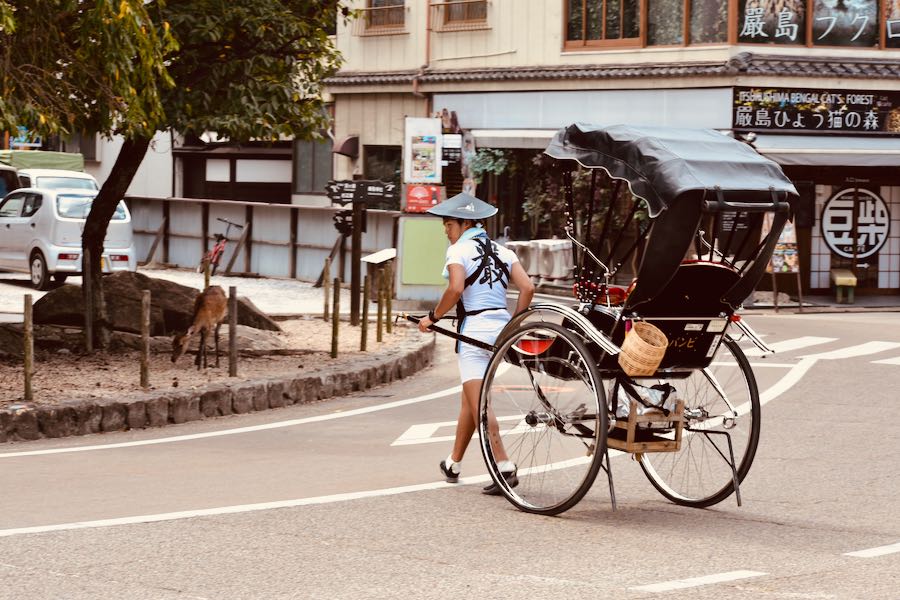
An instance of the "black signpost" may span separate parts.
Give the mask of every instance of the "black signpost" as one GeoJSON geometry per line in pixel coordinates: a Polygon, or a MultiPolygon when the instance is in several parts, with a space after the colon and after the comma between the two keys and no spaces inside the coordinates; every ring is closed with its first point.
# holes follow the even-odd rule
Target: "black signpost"
{"type": "Polygon", "coordinates": [[[344,238],[351,236],[351,294],[350,319],[351,325],[359,325],[360,316],[361,264],[361,234],[366,231],[366,206],[373,203],[399,200],[399,191],[395,183],[373,180],[331,180],[326,187],[327,195],[332,202],[342,205],[352,204],[352,210],[341,210],[334,214],[335,227],[344,238]]]}

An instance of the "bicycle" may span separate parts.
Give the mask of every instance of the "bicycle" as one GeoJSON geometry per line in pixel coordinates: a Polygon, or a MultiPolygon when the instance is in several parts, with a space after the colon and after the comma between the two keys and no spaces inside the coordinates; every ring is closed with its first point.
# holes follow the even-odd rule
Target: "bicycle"
{"type": "Polygon", "coordinates": [[[221,259],[224,253],[231,227],[239,229],[243,229],[244,225],[235,223],[223,218],[216,218],[227,225],[225,234],[218,233],[214,234],[215,239],[215,243],[209,251],[205,252],[197,269],[197,273],[204,273],[209,266],[210,270],[210,275],[215,275],[221,259]]]}

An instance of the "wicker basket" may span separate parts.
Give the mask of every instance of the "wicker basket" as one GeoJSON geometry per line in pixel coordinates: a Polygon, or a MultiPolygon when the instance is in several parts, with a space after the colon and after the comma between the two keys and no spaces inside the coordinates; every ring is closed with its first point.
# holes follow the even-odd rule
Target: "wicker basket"
{"type": "Polygon", "coordinates": [[[668,345],[668,341],[664,333],[654,325],[643,321],[635,321],[631,330],[626,336],[618,357],[618,363],[626,374],[633,377],[650,376],[654,374],[659,366],[665,354],[668,345]]]}

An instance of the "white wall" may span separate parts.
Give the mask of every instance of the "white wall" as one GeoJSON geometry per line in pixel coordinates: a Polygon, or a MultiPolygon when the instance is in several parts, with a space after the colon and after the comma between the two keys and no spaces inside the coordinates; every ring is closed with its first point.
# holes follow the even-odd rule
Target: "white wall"
{"type": "MultiPolygon", "coordinates": [[[[144,159],[127,191],[128,194],[137,196],[168,197],[173,195],[172,185],[173,169],[173,163],[171,139],[169,132],[158,132],[154,137],[144,159]]],[[[102,186],[112,169],[123,143],[123,138],[116,136],[111,139],[100,138],[98,145],[97,161],[86,162],[85,170],[96,178],[102,186]]]]}

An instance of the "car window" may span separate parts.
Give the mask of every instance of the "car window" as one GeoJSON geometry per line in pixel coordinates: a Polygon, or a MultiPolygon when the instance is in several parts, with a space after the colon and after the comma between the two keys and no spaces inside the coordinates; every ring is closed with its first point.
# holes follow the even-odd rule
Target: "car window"
{"type": "Polygon", "coordinates": [[[16,172],[3,169],[0,172],[0,198],[1,198],[11,191],[15,190],[19,187],[16,172]]]}
{"type": "Polygon", "coordinates": [[[22,217],[31,217],[38,211],[42,204],[42,196],[39,194],[27,194],[25,198],[24,205],[22,212],[22,217]]]}
{"type": "MultiPolygon", "coordinates": [[[[90,196],[59,194],[57,197],[57,211],[61,217],[65,218],[82,219],[86,219],[90,211],[91,205],[94,198],[90,196]]],[[[126,220],[126,212],[124,203],[120,201],[111,220],[126,220]]]]}
{"type": "Polygon", "coordinates": [[[6,199],[7,200],[0,205],[0,217],[18,217],[24,200],[24,195],[13,195],[6,199]]]}
{"type": "Polygon", "coordinates": [[[29,176],[19,174],[19,178],[18,176],[21,187],[31,187],[31,181],[29,176]]]}
{"type": "Polygon", "coordinates": [[[76,189],[97,190],[98,188],[96,184],[93,180],[81,178],[58,176],[40,176],[35,178],[36,182],[34,187],[49,189],[76,189]]]}

